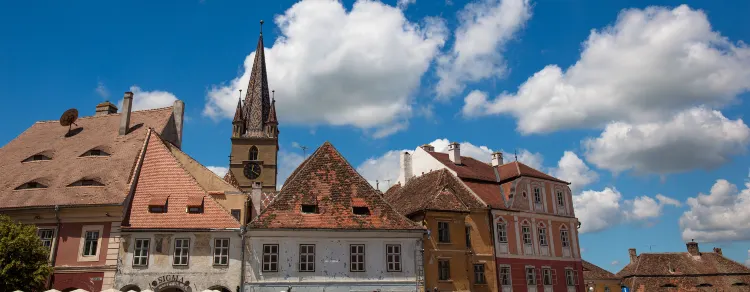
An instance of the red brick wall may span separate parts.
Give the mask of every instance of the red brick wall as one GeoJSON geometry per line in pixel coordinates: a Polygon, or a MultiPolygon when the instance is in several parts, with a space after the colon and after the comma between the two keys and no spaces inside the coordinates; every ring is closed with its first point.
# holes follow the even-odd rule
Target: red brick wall
{"type": "MultiPolygon", "coordinates": [[[[498,274],[502,265],[511,265],[511,282],[513,286],[513,291],[527,291],[526,278],[525,270],[526,266],[534,266],[537,270],[537,277],[538,291],[544,291],[544,287],[541,278],[541,272],[542,266],[547,266],[556,271],[557,283],[553,288],[553,291],[567,291],[567,287],[565,279],[565,268],[572,268],[578,272],[578,280],[577,291],[584,292],[582,265],[580,261],[561,261],[549,260],[527,259],[505,258],[496,258],[497,269],[498,274]]],[[[501,291],[499,274],[498,276],[498,291],[501,291]]]]}
{"type": "Polygon", "coordinates": [[[62,223],[59,231],[58,232],[58,245],[55,264],[57,266],[100,266],[105,265],[106,259],[107,245],[109,241],[109,237],[111,226],[111,222],[89,222],[87,223],[62,223]],[[99,247],[99,261],[81,262],[78,261],[78,256],[80,252],[80,241],[83,234],[83,225],[104,225],[101,243],[99,247]]]}
{"type": "Polygon", "coordinates": [[[55,273],[53,276],[53,288],[62,291],[70,288],[83,289],[89,291],[102,291],[102,284],[103,272],[94,272],[92,273],[55,273]]]}

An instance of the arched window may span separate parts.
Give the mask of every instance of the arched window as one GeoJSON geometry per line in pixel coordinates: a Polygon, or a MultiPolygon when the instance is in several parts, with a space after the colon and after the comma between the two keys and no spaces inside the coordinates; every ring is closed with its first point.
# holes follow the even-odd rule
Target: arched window
{"type": "Polygon", "coordinates": [[[249,160],[258,160],[258,150],[256,146],[252,146],[249,151],[249,160]]]}
{"type": "Polygon", "coordinates": [[[47,155],[41,153],[30,156],[22,161],[23,162],[40,161],[51,160],[51,158],[47,155]]]}
{"type": "Polygon", "coordinates": [[[82,154],[81,157],[91,157],[106,156],[110,156],[110,154],[100,149],[91,149],[82,154]]]}
{"type": "Polygon", "coordinates": [[[569,247],[570,245],[570,240],[568,231],[566,226],[564,224],[561,228],[560,232],[561,238],[561,244],[563,248],[569,247]]]}
{"type": "Polygon", "coordinates": [[[543,222],[542,224],[541,221],[538,226],[538,230],[539,240],[540,246],[547,246],[548,244],[547,235],[547,231],[546,227],[543,222]]]}
{"type": "Polygon", "coordinates": [[[507,233],[507,225],[505,221],[502,218],[498,221],[497,226],[497,232],[498,242],[501,243],[506,243],[508,242],[507,233]]]}
{"type": "Polygon", "coordinates": [[[31,181],[23,184],[17,187],[15,190],[30,189],[47,188],[47,186],[35,181],[31,181]]]}
{"type": "Polygon", "coordinates": [[[532,243],[531,228],[530,224],[526,221],[523,221],[522,226],[522,237],[524,245],[531,245],[532,243]]]}

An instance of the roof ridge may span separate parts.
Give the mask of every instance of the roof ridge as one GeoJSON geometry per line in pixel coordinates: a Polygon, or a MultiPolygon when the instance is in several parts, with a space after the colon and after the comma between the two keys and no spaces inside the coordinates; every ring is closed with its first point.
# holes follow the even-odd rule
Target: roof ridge
{"type": "MultiPolygon", "coordinates": [[[[180,149],[180,148],[170,143],[169,144],[165,144],[170,150],[173,149],[183,154],[189,158],[190,159],[194,161],[201,167],[205,170],[209,172],[225,184],[233,188],[237,191],[241,192],[240,188],[235,187],[227,182],[221,177],[220,177],[201,163],[199,161],[180,149]]],[[[178,163],[182,164],[179,160],[180,159],[177,159],[178,163]]],[[[228,170],[227,173],[231,173],[231,170],[228,170]]],[[[187,171],[184,166],[183,164],[183,169],[187,171]]],[[[162,141],[167,142],[169,141],[164,141],[162,138],[162,141]]],[[[190,175],[194,177],[191,173],[190,175]]],[[[189,170],[188,173],[190,173],[189,170]]]]}
{"type": "MultiPolygon", "coordinates": [[[[117,112],[117,113],[95,116],[97,115],[87,116],[82,116],[77,118],[77,120],[85,119],[100,118],[104,118],[114,116],[118,116],[122,114],[122,112],[117,112]]],[[[164,107],[149,109],[147,109],[132,111],[131,114],[136,113],[140,113],[157,111],[164,110],[175,107],[173,106],[166,106],[168,107],[164,107]]],[[[41,121],[36,121],[35,124],[40,124],[58,122],[59,124],[59,120],[39,120],[41,121]]]]}

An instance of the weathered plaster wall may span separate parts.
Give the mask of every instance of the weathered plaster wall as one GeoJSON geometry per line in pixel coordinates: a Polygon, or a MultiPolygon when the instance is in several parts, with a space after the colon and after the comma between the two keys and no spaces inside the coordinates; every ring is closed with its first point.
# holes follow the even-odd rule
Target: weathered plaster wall
{"type": "Polygon", "coordinates": [[[246,291],[280,291],[292,286],[294,291],[371,291],[379,289],[383,291],[414,291],[416,287],[415,252],[421,248],[421,232],[412,232],[324,231],[256,231],[250,230],[248,234],[246,258],[246,291]],[[275,272],[262,272],[263,244],[279,244],[279,270],[275,272]],[[299,272],[299,244],[315,244],[315,272],[299,272]],[[385,244],[401,244],[402,268],[401,272],[387,272],[385,244]],[[350,272],[350,244],[365,244],[365,272],[350,272]]]}
{"type": "MultiPolygon", "coordinates": [[[[421,148],[418,147],[411,155],[412,162],[411,163],[412,173],[415,177],[420,176],[424,173],[445,168],[454,174],[456,173],[447,167],[436,159],[430,154],[421,148]]],[[[401,168],[399,177],[397,182],[403,186],[405,183],[404,171],[401,168]]],[[[403,167],[402,165],[399,167],[403,167]]]]}
{"type": "Polygon", "coordinates": [[[189,286],[195,291],[202,291],[213,286],[222,286],[234,291],[240,283],[241,265],[241,239],[238,231],[196,232],[172,233],[166,232],[130,232],[124,231],[121,238],[119,268],[115,278],[115,288],[119,289],[128,285],[136,285],[142,289],[151,289],[151,283],[163,276],[177,275],[186,282],[190,282],[189,286]],[[174,240],[178,238],[190,238],[190,254],[188,266],[173,266],[174,240]],[[213,250],[215,238],[230,238],[229,261],[228,266],[217,266],[213,264],[213,250]],[[150,238],[148,266],[144,267],[133,266],[133,256],[135,239],[150,238]]]}

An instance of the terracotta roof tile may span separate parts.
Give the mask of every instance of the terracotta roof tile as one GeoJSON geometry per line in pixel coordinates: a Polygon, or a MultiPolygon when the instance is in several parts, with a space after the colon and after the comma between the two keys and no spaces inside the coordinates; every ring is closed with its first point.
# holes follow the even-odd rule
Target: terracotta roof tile
{"type": "Polygon", "coordinates": [[[614,274],[606,270],[587,261],[582,260],[583,270],[583,274],[584,280],[614,280],[621,279],[614,274]]]}
{"type": "MultiPolygon", "coordinates": [[[[429,154],[455,172],[457,176],[463,179],[471,179],[492,182],[496,182],[497,180],[493,167],[489,164],[475,159],[471,157],[461,156],[461,164],[457,165],[451,161],[447,153],[435,152],[428,152],[429,154]]],[[[497,167],[499,171],[500,181],[503,182],[523,176],[531,177],[548,180],[561,183],[569,184],[569,183],[546,174],[518,161],[513,161],[497,167]]]]}
{"type": "Polygon", "coordinates": [[[113,114],[78,118],[73,130],[74,135],[67,137],[68,127],[61,126],[58,121],[37,122],[6,145],[0,149],[0,198],[0,208],[37,207],[60,205],[85,205],[120,204],[124,201],[128,188],[129,179],[137,157],[143,146],[148,127],[154,128],[161,133],[174,132],[173,125],[170,121],[172,116],[172,107],[157,109],[131,112],[131,132],[121,137],[118,132],[121,114],[113,114]],[[68,185],[83,178],[95,178],[106,186],[100,187],[68,187],[68,185]],[[41,189],[13,190],[18,186],[30,181],[43,181],[47,188],[41,189]],[[51,155],[51,160],[21,163],[21,161],[37,153],[46,153],[51,155]],[[105,150],[110,156],[90,157],[81,157],[81,155],[91,149],[105,150]]]}
{"type": "Polygon", "coordinates": [[[204,197],[202,196],[190,196],[189,198],[188,196],[187,204],[185,204],[189,207],[195,207],[202,206],[204,201],[204,197]]]}
{"type": "Polygon", "coordinates": [[[231,185],[236,188],[240,188],[240,187],[235,177],[233,176],[232,171],[226,171],[228,172],[224,175],[223,180],[231,185]]]}
{"type": "Polygon", "coordinates": [[[381,196],[344,158],[330,143],[326,142],[321,146],[304,162],[294,172],[287,181],[274,201],[254,220],[250,224],[250,228],[341,229],[390,230],[422,230],[422,227],[396,212],[381,196]],[[318,214],[301,213],[301,206],[305,200],[318,200],[318,214]],[[370,215],[357,215],[352,212],[353,201],[360,202],[368,207],[370,215]]]}
{"type": "Polygon", "coordinates": [[[484,204],[479,200],[449,171],[445,169],[439,169],[411,179],[404,186],[392,191],[390,189],[384,198],[402,214],[407,215],[426,210],[441,211],[468,212],[472,209],[477,208],[485,208],[484,204]]]}
{"type": "Polygon", "coordinates": [[[169,195],[163,195],[161,196],[155,196],[151,197],[149,201],[148,206],[164,206],[166,205],[168,201],[169,195]]]}
{"type": "Polygon", "coordinates": [[[123,229],[218,229],[239,228],[240,224],[230,213],[211,197],[207,196],[208,192],[199,185],[189,172],[184,169],[159,135],[151,132],[148,140],[144,158],[137,181],[127,218],[123,224],[123,229]],[[161,198],[169,196],[166,213],[150,213],[148,207],[149,203],[155,198],[161,198]],[[203,199],[203,211],[199,213],[188,213],[186,209],[191,200],[203,199]]]}

